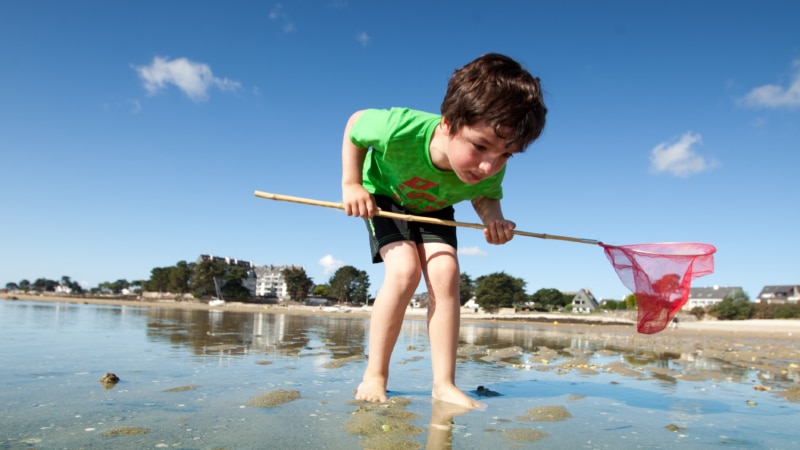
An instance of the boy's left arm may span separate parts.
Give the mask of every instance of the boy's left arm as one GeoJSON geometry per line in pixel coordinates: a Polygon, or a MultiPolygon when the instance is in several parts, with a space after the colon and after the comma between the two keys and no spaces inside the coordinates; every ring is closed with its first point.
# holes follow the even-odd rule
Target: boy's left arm
{"type": "Polygon", "coordinates": [[[503,244],[511,240],[514,236],[513,231],[516,225],[513,221],[506,220],[503,215],[500,203],[500,200],[487,198],[481,196],[472,200],[473,207],[476,212],[485,226],[484,233],[487,242],[491,244],[503,244]]]}

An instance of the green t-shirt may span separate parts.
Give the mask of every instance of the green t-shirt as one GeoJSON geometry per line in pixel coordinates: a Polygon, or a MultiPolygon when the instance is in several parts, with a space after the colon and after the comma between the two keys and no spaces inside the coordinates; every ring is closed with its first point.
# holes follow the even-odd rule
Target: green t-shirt
{"type": "Polygon", "coordinates": [[[480,196],[495,199],[502,199],[502,181],[506,167],[496,174],[475,184],[468,184],[461,181],[453,171],[443,171],[434,166],[430,157],[429,146],[434,130],[441,120],[441,115],[400,108],[393,108],[389,110],[368,109],[364,111],[350,130],[350,141],[360,148],[372,149],[367,153],[363,170],[363,185],[368,192],[392,197],[397,203],[414,212],[421,213],[439,210],[465,200],[470,200],[480,196]]]}

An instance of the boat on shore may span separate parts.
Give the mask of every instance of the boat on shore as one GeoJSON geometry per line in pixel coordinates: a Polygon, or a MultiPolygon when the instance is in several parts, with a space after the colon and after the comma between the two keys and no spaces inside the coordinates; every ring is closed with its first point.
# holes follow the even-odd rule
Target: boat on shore
{"type": "Polygon", "coordinates": [[[209,306],[225,306],[225,301],[218,284],[216,277],[213,278],[215,288],[216,296],[211,299],[208,303],[209,306]]]}

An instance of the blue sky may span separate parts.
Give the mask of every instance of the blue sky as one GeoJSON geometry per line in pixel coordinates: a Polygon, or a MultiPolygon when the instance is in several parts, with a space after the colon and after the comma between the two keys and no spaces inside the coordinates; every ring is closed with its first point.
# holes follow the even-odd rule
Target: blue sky
{"type": "MultiPolygon", "coordinates": [[[[594,239],[617,245],[669,241],[705,242],[717,246],[715,273],[695,281],[693,286],[741,286],[753,299],[765,284],[800,284],[798,224],[800,141],[800,4],[793,1],[678,1],[674,2],[604,1],[420,1],[390,2],[329,0],[293,2],[149,1],[5,1],[0,3],[0,193],[0,282],[68,277],[92,287],[103,281],[148,279],[151,270],[207,253],[267,264],[300,264],[317,283],[325,283],[338,265],[352,265],[369,273],[374,295],[383,279],[382,266],[370,264],[364,223],[335,210],[256,199],[255,190],[340,202],[340,146],[343,127],[350,114],[358,109],[402,106],[437,112],[451,71],[487,51],[511,55],[541,79],[550,115],[542,138],[508,163],[503,209],[521,230],[594,239]]],[[[627,292],[598,246],[520,237],[503,246],[488,246],[479,230],[459,230],[462,270],[474,277],[502,271],[525,280],[530,294],[543,287],[568,291],[589,288],[600,298],[622,298],[627,292]]],[[[478,222],[469,204],[461,204],[456,211],[457,221],[478,222]]]]}

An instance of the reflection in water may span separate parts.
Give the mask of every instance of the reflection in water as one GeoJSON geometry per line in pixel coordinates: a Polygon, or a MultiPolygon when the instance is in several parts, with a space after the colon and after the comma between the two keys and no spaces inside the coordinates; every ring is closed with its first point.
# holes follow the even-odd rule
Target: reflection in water
{"type": "Polygon", "coordinates": [[[150,340],[189,348],[198,355],[223,351],[231,355],[241,355],[252,353],[268,355],[301,356],[309,352],[328,351],[335,359],[364,354],[366,328],[364,321],[344,318],[278,314],[226,312],[215,310],[205,311],[201,310],[153,309],[142,310],[148,316],[147,335],[150,340]]]}

